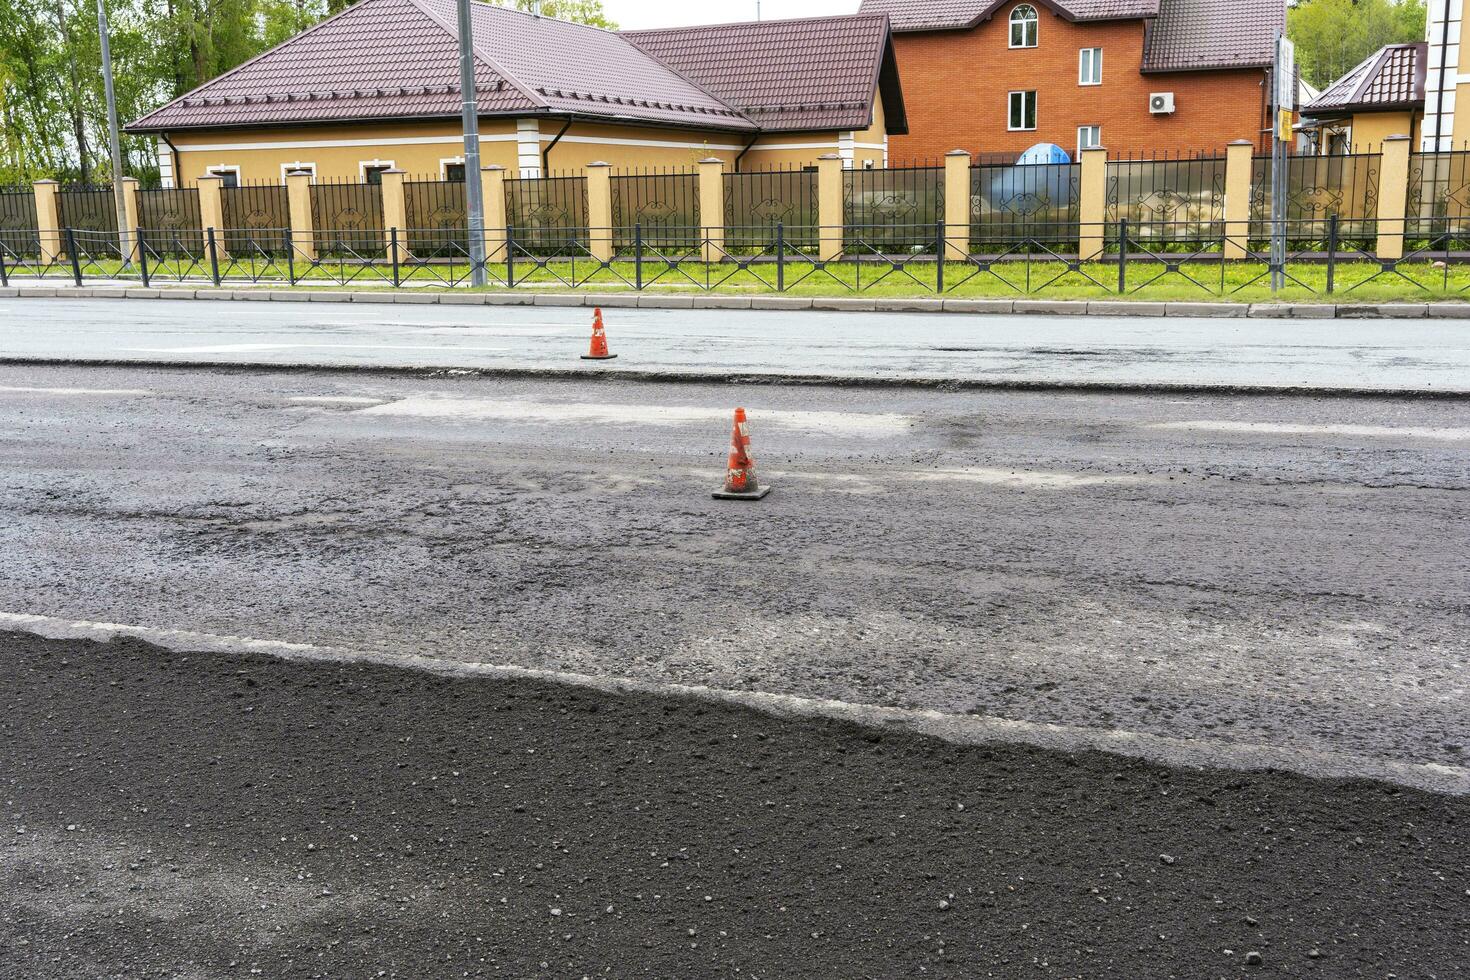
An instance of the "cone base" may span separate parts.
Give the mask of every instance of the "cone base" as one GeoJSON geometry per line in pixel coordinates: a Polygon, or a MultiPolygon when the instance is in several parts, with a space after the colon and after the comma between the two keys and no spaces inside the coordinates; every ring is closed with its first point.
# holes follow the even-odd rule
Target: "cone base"
{"type": "Polygon", "coordinates": [[[592,355],[581,355],[579,359],[588,360],[603,360],[614,359],[618,356],[617,354],[597,355],[592,355]]]}
{"type": "Polygon", "coordinates": [[[772,487],[764,486],[753,492],[737,493],[722,490],[711,493],[714,499],[729,500],[759,500],[771,493],[772,487]]]}

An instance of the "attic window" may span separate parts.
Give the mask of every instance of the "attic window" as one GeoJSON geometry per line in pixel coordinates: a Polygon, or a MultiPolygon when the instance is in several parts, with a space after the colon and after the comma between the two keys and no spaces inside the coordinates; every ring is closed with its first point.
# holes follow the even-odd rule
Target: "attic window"
{"type": "Polygon", "coordinates": [[[1033,48],[1038,46],[1039,16],[1035,7],[1030,4],[1020,4],[1012,10],[1010,17],[1010,36],[1009,47],[1014,48],[1033,48]]]}

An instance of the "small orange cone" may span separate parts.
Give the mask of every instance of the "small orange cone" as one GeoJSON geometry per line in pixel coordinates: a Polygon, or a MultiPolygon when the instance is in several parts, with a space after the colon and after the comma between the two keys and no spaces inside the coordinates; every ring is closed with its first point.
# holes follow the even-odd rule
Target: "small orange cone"
{"type": "Polygon", "coordinates": [[[604,327],[602,312],[600,308],[595,308],[590,349],[588,354],[582,355],[581,359],[592,360],[601,360],[617,358],[616,354],[609,353],[604,327]]]}
{"type": "Polygon", "coordinates": [[[771,487],[761,487],[756,478],[754,462],[749,453],[750,440],[746,413],[743,408],[735,408],[731,451],[729,455],[727,474],[723,489],[712,494],[715,499],[759,500],[771,492],[771,487]]]}

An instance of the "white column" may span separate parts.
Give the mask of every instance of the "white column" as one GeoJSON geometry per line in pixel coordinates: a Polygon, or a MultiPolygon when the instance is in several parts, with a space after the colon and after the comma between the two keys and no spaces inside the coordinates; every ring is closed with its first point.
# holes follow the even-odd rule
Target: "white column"
{"type": "Polygon", "coordinates": [[[171,188],[175,186],[175,174],[174,170],[175,162],[171,149],[163,137],[159,136],[156,141],[156,156],[160,173],[160,183],[163,188],[171,188]]]}
{"type": "Polygon", "coordinates": [[[521,178],[538,178],[542,176],[541,167],[541,148],[539,119],[517,119],[518,170],[521,178]]]}
{"type": "Polygon", "coordinates": [[[1451,150],[1453,140],[1456,92],[1460,74],[1460,48],[1463,6],[1463,0],[1428,0],[1426,35],[1428,46],[1425,110],[1422,138],[1422,151],[1451,150]]]}
{"type": "Polygon", "coordinates": [[[843,169],[852,169],[855,164],[855,153],[856,133],[852,131],[843,131],[839,133],[838,146],[838,155],[841,160],[843,169]]]}

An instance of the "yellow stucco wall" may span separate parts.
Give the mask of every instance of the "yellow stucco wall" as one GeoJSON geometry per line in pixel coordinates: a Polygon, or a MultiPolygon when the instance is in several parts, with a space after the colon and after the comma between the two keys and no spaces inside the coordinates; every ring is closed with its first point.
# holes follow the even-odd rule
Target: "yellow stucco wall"
{"type": "Polygon", "coordinates": [[[1379,152],[1384,141],[1390,136],[1403,135],[1413,137],[1413,146],[1418,147],[1419,128],[1417,113],[1409,111],[1396,112],[1359,113],[1352,118],[1351,139],[1353,153],[1379,152]]]}
{"type": "MultiPolygon", "coordinates": [[[[1470,98],[1470,84],[1459,84],[1456,89],[1455,106],[1460,107],[1455,113],[1453,131],[1453,144],[1455,148],[1460,149],[1470,146],[1470,102],[1464,101],[1470,98]]],[[[1462,61],[1470,60],[1470,45],[1462,44],[1460,48],[1462,61]]]]}

